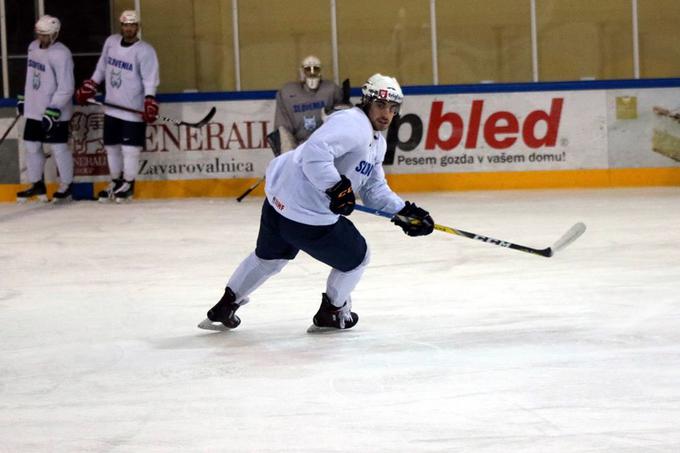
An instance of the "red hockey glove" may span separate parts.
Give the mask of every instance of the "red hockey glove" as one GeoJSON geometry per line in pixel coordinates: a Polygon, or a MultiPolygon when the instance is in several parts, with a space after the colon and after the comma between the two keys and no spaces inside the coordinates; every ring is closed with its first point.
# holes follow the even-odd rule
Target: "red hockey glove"
{"type": "Polygon", "coordinates": [[[147,123],[152,123],[156,121],[158,117],[159,109],[159,105],[153,96],[146,96],[144,102],[144,112],[142,116],[143,120],[147,123]]]}
{"type": "Polygon", "coordinates": [[[351,214],[355,206],[355,197],[350,180],[345,176],[341,174],[341,180],[325,192],[331,199],[329,207],[333,213],[347,216],[351,214]]]}
{"type": "Polygon", "coordinates": [[[391,221],[402,229],[408,236],[418,236],[429,235],[434,230],[434,221],[427,211],[417,206],[413,203],[406,201],[406,206],[393,217],[391,221]]]}
{"type": "Polygon", "coordinates": [[[97,83],[90,79],[86,79],[82,84],[75,92],[75,98],[76,102],[80,105],[88,105],[88,99],[95,97],[97,92],[98,87],[97,83]]]}

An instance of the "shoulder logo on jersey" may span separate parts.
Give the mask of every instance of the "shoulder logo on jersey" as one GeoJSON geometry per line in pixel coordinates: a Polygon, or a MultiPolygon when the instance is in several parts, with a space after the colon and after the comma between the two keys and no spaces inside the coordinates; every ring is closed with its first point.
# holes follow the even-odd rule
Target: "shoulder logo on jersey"
{"type": "Polygon", "coordinates": [[[374,165],[362,160],[354,170],[366,176],[370,176],[371,173],[374,167],[374,165]]]}
{"type": "Polygon", "coordinates": [[[304,124],[304,129],[309,131],[313,131],[317,128],[317,124],[316,117],[312,116],[312,117],[303,116],[304,124]]]}

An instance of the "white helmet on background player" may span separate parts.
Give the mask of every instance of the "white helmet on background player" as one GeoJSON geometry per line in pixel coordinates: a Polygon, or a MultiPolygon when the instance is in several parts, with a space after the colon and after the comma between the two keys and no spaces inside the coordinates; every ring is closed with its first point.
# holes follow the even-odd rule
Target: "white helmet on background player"
{"type": "Polygon", "coordinates": [[[121,13],[119,20],[120,24],[120,32],[125,42],[132,43],[139,39],[139,16],[135,10],[126,10],[121,13]]]}
{"type": "Polygon", "coordinates": [[[373,75],[366,81],[362,87],[362,104],[366,105],[375,100],[382,100],[395,103],[399,105],[403,102],[403,94],[400,86],[398,82],[395,78],[387,76],[378,73],[373,75]]]}
{"type": "Polygon", "coordinates": [[[134,10],[126,10],[124,11],[123,11],[119,19],[120,23],[123,24],[139,24],[139,18],[137,12],[134,10]]]}
{"type": "Polygon", "coordinates": [[[39,18],[35,25],[34,30],[37,35],[45,35],[50,36],[50,42],[52,43],[55,41],[60,30],[61,24],[59,20],[55,17],[48,15],[44,15],[39,18]]]}
{"type": "Polygon", "coordinates": [[[300,71],[300,79],[310,90],[314,90],[318,89],[321,79],[321,62],[319,58],[313,55],[309,55],[302,60],[300,71]]]}

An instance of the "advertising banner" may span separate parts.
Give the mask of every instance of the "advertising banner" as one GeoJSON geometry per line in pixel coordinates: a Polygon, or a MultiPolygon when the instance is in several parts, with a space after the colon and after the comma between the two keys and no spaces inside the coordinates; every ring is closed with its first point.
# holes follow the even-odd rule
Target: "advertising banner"
{"type": "Polygon", "coordinates": [[[391,173],[429,173],[498,172],[540,170],[601,169],[607,167],[605,93],[600,91],[465,94],[438,96],[411,96],[406,99],[401,116],[390,132],[390,153],[387,162],[392,164],[391,173]]]}
{"type": "MultiPolygon", "coordinates": [[[[678,88],[633,88],[627,89],[408,95],[399,115],[386,135],[388,147],[384,168],[389,174],[417,174],[511,172],[676,167],[680,166],[680,99],[678,88]]],[[[274,100],[245,100],[163,103],[161,109],[163,116],[191,122],[200,120],[214,105],[217,112],[209,124],[199,129],[159,121],[147,127],[146,148],[141,155],[138,179],[151,181],[250,178],[261,178],[273,155],[264,138],[273,130],[274,100]]],[[[103,112],[100,106],[77,107],[71,123],[71,145],[74,155],[76,180],[80,182],[109,180],[106,156],[102,138],[103,112]]],[[[56,180],[56,169],[48,162],[45,176],[48,181],[56,180]]],[[[20,153],[21,180],[25,181],[24,153],[20,153]]],[[[15,133],[20,136],[22,123],[15,133]]]]}
{"type": "MultiPolygon", "coordinates": [[[[269,100],[177,103],[162,104],[162,115],[178,120],[197,121],[204,117],[211,107],[215,106],[217,111],[210,123],[199,129],[159,121],[146,127],[146,148],[141,154],[138,180],[224,179],[258,177],[262,175],[273,154],[265,140],[266,135],[274,129],[272,125],[274,102],[269,100]]],[[[108,179],[108,169],[102,135],[104,113],[99,106],[78,107],[71,122],[71,137],[75,163],[75,174],[80,181],[108,179]]]]}
{"type": "Polygon", "coordinates": [[[608,139],[609,163],[611,168],[659,168],[680,166],[680,91],[676,88],[657,88],[655,89],[637,89],[611,90],[607,92],[608,139]]]}

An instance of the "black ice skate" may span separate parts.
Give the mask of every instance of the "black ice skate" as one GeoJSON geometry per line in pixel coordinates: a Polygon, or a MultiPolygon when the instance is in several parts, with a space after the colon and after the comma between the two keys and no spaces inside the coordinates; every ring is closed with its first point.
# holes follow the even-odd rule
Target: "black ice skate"
{"type": "Polygon", "coordinates": [[[198,325],[199,328],[210,330],[216,330],[221,331],[230,330],[238,327],[241,321],[239,317],[235,315],[236,310],[241,306],[236,303],[236,297],[232,290],[228,287],[227,287],[223,296],[219,302],[207,312],[207,318],[198,325]]]}
{"type": "Polygon", "coordinates": [[[46,193],[46,187],[43,180],[33,183],[27,190],[21,191],[16,194],[17,198],[17,202],[23,203],[34,197],[43,202],[47,202],[48,200],[46,193]]]}
{"type": "Polygon", "coordinates": [[[72,189],[73,183],[67,185],[61,184],[57,191],[53,195],[52,203],[58,203],[68,201],[72,199],[72,189]]]}
{"type": "Polygon", "coordinates": [[[113,196],[117,204],[122,202],[131,200],[133,198],[135,181],[123,181],[121,185],[114,191],[113,196]]]}
{"type": "Polygon", "coordinates": [[[317,313],[313,318],[313,325],[306,329],[308,333],[343,330],[349,329],[353,327],[357,324],[359,318],[357,314],[351,311],[351,306],[347,307],[347,302],[344,303],[342,307],[337,307],[333,305],[327,295],[323,292],[321,305],[317,313]]]}
{"type": "Polygon", "coordinates": [[[106,189],[103,190],[98,193],[98,202],[107,202],[113,199],[114,195],[114,192],[120,188],[124,181],[122,177],[114,178],[109,184],[106,189]]]}

